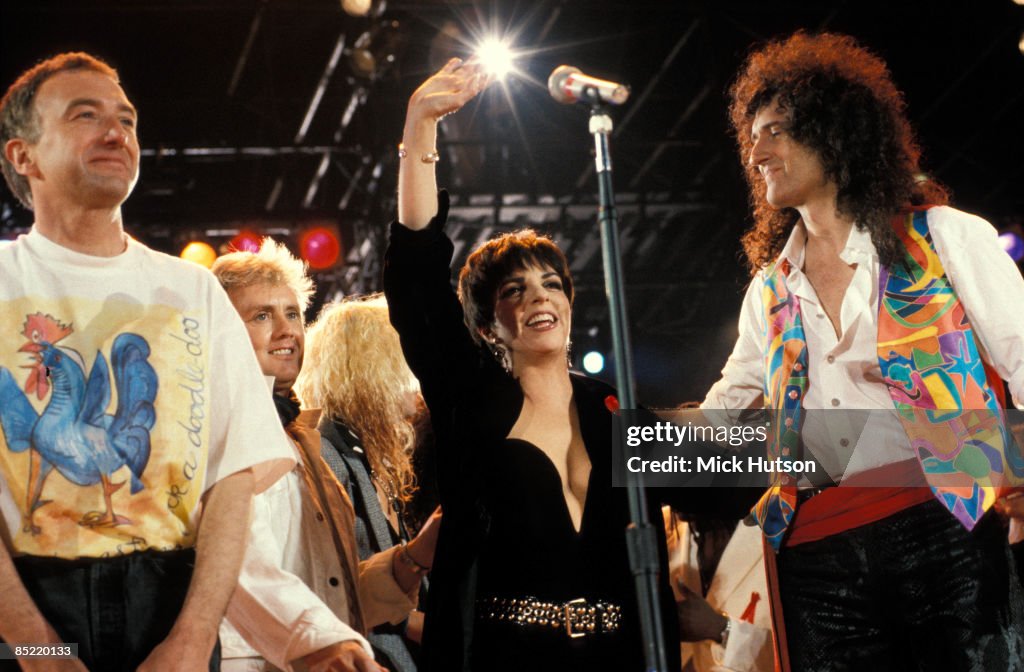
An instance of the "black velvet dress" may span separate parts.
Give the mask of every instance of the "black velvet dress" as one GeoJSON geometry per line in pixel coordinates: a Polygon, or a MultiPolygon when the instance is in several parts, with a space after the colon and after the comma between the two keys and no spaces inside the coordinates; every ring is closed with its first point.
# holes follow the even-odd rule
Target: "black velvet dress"
{"type": "MultiPolygon", "coordinates": [[[[449,199],[441,192],[439,214],[425,230],[414,232],[393,223],[383,278],[392,322],[399,333],[406,359],[420,381],[436,434],[439,493],[444,514],[426,609],[423,668],[440,672],[524,670],[590,670],[641,671],[644,667],[633,578],[629,570],[624,530],[629,521],[625,489],[611,487],[611,416],[605,400],[615,392],[605,384],[577,375],[571,376],[580,427],[592,467],[580,531],[572,526],[555,466],[535,445],[507,438],[524,404],[521,387],[468,335],[460,305],[451,285],[452,242],[442,232],[449,199]],[[564,628],[519,625],[485,619],[478,613],[489,598],[529,598],[560,603],[580,598],[619,605],[622,609],[621,627],[617,631],[570,639],[564,628]]],[[[679,669],[678,629],[672,594],[662,570],[659,595],[664,618],[669,669],[679,669]]],[[[662,567],[667,567],[659,507],[652,500],[649,513],[658,530],[662,567]]]]}
{"type": "Polygon", "coordinates": [[[541,626],[529,627],[478,619],[471,653],[473,670],[591,669],[642,670],[642,654],[637,626],[634,585],[628,568],[623,531],[628,523],[626,503],[600,481],[604,479],[601,469],[592,470],[587,498],[579,531],[574,528],[565,504],[560,477],[548,456],[527,441],[508,439],[494,448],[496,458],[482,474],[485,487],[484,503],[491,517],[488,533],[481,548],[477,586],[478,606],[489,597],[508,598],[530,596],[544,602],[565,603],[584,596],[588,601],[622,605],[624,612],[621,631],[571,639],[564,630],[541,626]]]}

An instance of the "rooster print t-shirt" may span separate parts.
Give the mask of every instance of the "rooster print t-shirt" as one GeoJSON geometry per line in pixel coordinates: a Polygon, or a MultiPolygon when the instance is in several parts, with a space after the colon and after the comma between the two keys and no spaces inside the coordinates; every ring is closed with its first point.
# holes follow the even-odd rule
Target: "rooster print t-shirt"
{"type": "Polygon", "coordinates": [[[81,254],[55,244],[34,230],[0,247],[0,522],[11,553],[65,558],[105,557],[145,550],[170,550],[194,546],[202,493],[220,479],[245,468],[254,468],[257,491],[263,490],[294,464],[292,450],[283,431],[242,322],[216,279],[205,268],[152,250],[128,237],[124,253],[110,259],[81,254]]]}

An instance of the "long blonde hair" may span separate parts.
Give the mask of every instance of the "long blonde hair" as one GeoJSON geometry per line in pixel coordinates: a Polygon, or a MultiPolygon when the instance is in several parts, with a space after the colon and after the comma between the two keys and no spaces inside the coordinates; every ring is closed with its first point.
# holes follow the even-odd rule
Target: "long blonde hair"
{"type": "Polygon", "coordinates": [[[416,439],[410,405],[410,393],[418,392],[419,384],[404,360],[397,333],[390,324],[387,304],[381,293],[363,297],[351,297],[341,302],[326,305],[306,334],[304,366],[294,388],[304,406],[321,408],[330,419],[342,422],[358,435],[380,487],[405,505],[417,488],[411,459],[416,439]]]}

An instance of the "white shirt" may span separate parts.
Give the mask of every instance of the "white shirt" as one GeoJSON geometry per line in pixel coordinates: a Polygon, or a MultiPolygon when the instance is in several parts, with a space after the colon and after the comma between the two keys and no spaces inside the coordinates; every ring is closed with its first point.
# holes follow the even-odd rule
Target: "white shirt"
{"type": "MultiPolygon", "coordinates": [[[[802,223],[797,223],[779,257],[792,264],[786,285],[799,300],[808,353],[809,386],[802,405],[804,409],[873,410],[868,435],[852,435],[851,448],[856,447],[847,474],[914,457],[883,381],[877,354],[879,258],[868,233],[853,227],[839,258],[857,268],[841,303],[839,338],[803,270],[807,233],[802,223]]],[[[1018,408],[1024,396],[1024,278],[999,244],[995,229],[982,218],[945,206],[928,209],[928,224],[935,250],[970,320],[982,356],[1008,384],[1018,408]]],[[[761,298],[765,274],[757,273],[746,292],[739,319],[739,337],[717,383],[712,386],[700,408],[705,410],[758,408],[763,402],[764,366],[764,311],[761,298]]],[[[836,427],[814,427],[814,415],[810,413],[802,435],[813,451],[815,433],[831,430],[830,436],[835,439],[836,427]]]]}
{"type": "Polygon", "coordinates": [[[295,465],[292,450],[278,419],[244,326],[221,286],[206,268],[150,249],[129,237],[124,252],[111,258],[82,254],[52,242],[34,229],[12,242],[0,244],[0,407],[5,428],[0,433],[0,534],[14,555],[26,554],[70,558],[116,555],[142,550],[167,550],[195,545],[202,494],[218,480],[251,467],[258,493],[295,465]],[[80,483],[73,481],[75,465],[97,465],[111,482],[127,484],[112,494],[111,508],[123,521],[112,528],[83,524],[105,507],[99,472],[80,483]],[[30,455],[46,455],[54,467],[45,480],[34,519],[39,531],[27,532],[23,523],[28,485],[30,455]],[[43,346],[63,367],[48,378],[41,362],[21,348],[33,342],[43,346]],[[127,460],[110,461],[110,446],[120,443],[139,460],[134,475],[127,460]],[[21,440],[40,421],[63,432],[68,444],[53,440],[55,430],[21,440]],[[131,341],[137,365],[118,367],[119,345],[131,341]],[[99,403],[101,419],[77,415],[90,398],[99,403]],[[73,382],[85,378],[103,392],[93,395],[73,382]],[[57,393],[57,377],[69,382],[70,394],[57,393]],[[118,395],[134,399],[121,406],[118,395]]]}
{"type": "MultiPolygon", "coordinates": [[[[297,466],[269,489],[255,498],[249,543],[240,573],[238,587],[233,595],[220,630],[223,659],[249,658],[253,669],[290,669],[287,664],[332,644],[355,639],[373,656],[369,643],[347,623],[350,619],[350,604],[342,574],[349,570],[343,567],[329,529],[330,522],[318,513],[306,488],[301,470],[305,468],[296,449],[297,466]],[[265,658],[274,668],[260,663],[259,657],[265,658]]],[[[415,606],[417,586],[408,595],[402,591],[393,576],[392,566],[395,547],[360,562],[357,582],[367,626],[372,627],[387,620],[401,622],[415,606]]]]}

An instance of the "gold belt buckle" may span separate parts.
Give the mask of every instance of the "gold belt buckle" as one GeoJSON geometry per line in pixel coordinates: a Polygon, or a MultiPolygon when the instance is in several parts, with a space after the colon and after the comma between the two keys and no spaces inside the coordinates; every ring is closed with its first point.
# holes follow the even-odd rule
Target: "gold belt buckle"
{"type": "Polygon", "coordinates": [[[582,631],[580,632],[574,632],[572,624],[573,606],[576,605],[585,605],[587,601],[583,598],[579,598],[566,602],[564,606],[564,614],[566,631],[569,638],[577,638],[584,637],[587,633],[582,631]]]}

